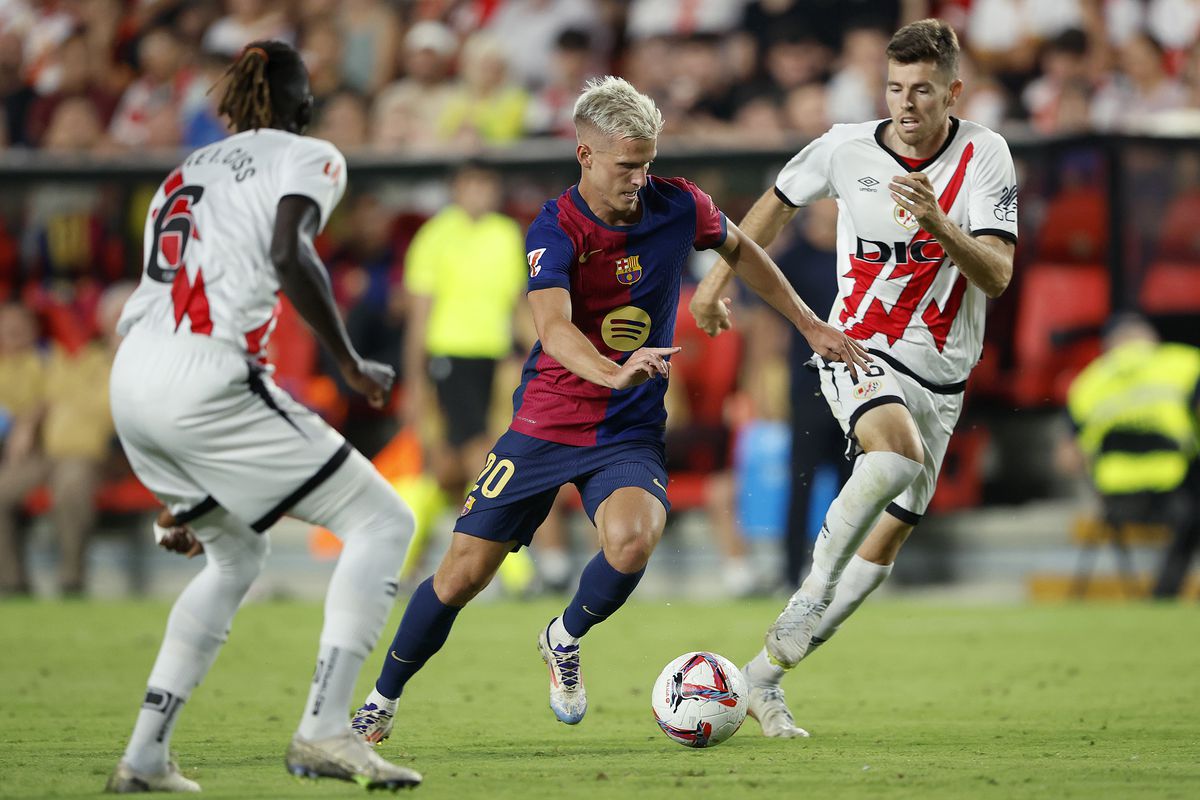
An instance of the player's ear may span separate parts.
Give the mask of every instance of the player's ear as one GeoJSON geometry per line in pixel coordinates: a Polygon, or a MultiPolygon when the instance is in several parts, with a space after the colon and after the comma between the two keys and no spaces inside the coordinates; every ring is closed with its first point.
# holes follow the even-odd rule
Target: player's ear
{"type": "Polygon", "coordinates": [[[583,168],[591,168],[592,164],[592,152],[590,146],[581,142],[577,144],[577,159],[583,168]]]}
{"type": "Polygon", "coordinates": [[[964,86],[962,79],[956,79],[952,81],[949,87],[949,93],[947,107],[953,107],[956,103],[963,90],[964,86]]]}

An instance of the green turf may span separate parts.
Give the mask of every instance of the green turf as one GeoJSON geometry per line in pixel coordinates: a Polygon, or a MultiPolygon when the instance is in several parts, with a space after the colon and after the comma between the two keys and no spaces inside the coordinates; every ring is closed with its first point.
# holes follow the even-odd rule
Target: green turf
{"type": "MultiPolygon", "coordinates": [[[[708,605],[636,601],[588,637],[584,653],[590,705],[587,720],[573,729],[555,722],[546,705],[546,678],[533,639],[558,603],[480,604],[462,614],[449,644],[409,686],[395,734],[381,752],[425,773],[417,796],[427,798],[642,798],[686,795],[735,800],[766,798],[1019,798],[1200,797],[1200,624],[1195,606],[954,607],[881,601],[868,608],[829,646],[785,682],[800,723],[813,731],[812,740],[764,740],[752,719],[731,741],[711,750],[690,751],[665,739],[651,719],[648,691],[660,667],[688,649],[713,649],[740,663],[752,652],[777,608],[774,602],[708,605]]],[[[167,613],[163,604],[0,602],[0,797],[59,797],[97,794],[118,756],[132,722],[167,613]]],[[[264,603],[243,608],[222,658],[183,712],[173,747],[187,775],[201,782],[208,797],[257,798],[359,796],[362,790],[350,784],[302,782],[285,774],[281,760],[306,692],[321,612],[314,604],[264,603]]]]}

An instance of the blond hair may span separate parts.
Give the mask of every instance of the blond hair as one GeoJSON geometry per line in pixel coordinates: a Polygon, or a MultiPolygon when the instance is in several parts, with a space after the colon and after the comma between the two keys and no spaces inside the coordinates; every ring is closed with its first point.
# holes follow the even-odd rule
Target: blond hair
{"type": "Polygon", "coordinates": [[[583,125],[590,125],[606,136],[618,139],[656,139],[663,129],[663,119],[661,113],[652,99],[639,91],[626,80],[612,75],[589,80],[574,107],[574,120],[577,130],[583,125]]]}

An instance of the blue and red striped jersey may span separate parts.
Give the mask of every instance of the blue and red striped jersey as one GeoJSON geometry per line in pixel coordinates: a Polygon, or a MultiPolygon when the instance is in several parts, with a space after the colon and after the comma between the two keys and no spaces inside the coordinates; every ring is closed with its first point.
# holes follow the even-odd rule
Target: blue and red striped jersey
{"type": "MultiPolygon", "coordinates": [[[[718,247],[727,237],[727,220],[707,194],[686,179],[651,177],[640,193],[642,217],[636,225],[612,226],[601,221],[589,208],[575,185],[544,206],[527,233],[530,292],[557,286],[570,292],[573,322],[603,355],[620,364],[640,347],[671,347],[682,276],[690,251],[718,247]]],[[[524,365],[521,384],[515,392],[512,430],[552,442],[583,446],[635,440],[662,442],[665,428],[665,380],[657,379],[618,392],[586,381],[546,354],[537,342],[524,365]]]]}

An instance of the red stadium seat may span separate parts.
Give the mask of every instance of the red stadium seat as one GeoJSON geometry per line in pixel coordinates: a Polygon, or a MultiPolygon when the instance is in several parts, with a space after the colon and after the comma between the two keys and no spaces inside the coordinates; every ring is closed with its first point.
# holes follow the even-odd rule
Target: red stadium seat
{"type": "Polygon", "coordinates": [[[1165,259],[1200,261],[1200,224],[1196,224],[1200,217],[1200,190],[1177,195],[1167,207],[1159,233],[1158,258],[1165,259]]]}
{"type": "MultiPolygon", "coordinates": [[[[1200,313],[1200,261],[1186,262],[1162,261],[1152,265],[1146,273],[1139,291],[1139,307],[1145,314],[1158,315],[1200,313]]],[[[1200,225],[1193,224],[1193,228],[1200,232],[1200,225]]]]}
{"type": "Polygon", "coordinates": [[[1049,262],[1086,264],[1095,263],[1103,259],[1108,245],[1108,206],[1104,195],[1096,189],[1088,187],[1078,187],[1064,190],[1049,202],[1040,230],[1037,253],[1039,260],[1049,262]]]}
{"type": "Polygon", "coordinates": [[[1070,382],[1081,369],[1100,353],[1100,331],[1110,313],[1110,278],[1106,268],[1098,264],[1075,265],[1071,264],[1041,263],[1031,266],[1023,277],[1018,309],[1015,342],[1016,373],[1012,385],[1012,398],[1018,405],[1028,407],[1064,403],[1070,382]]]}

